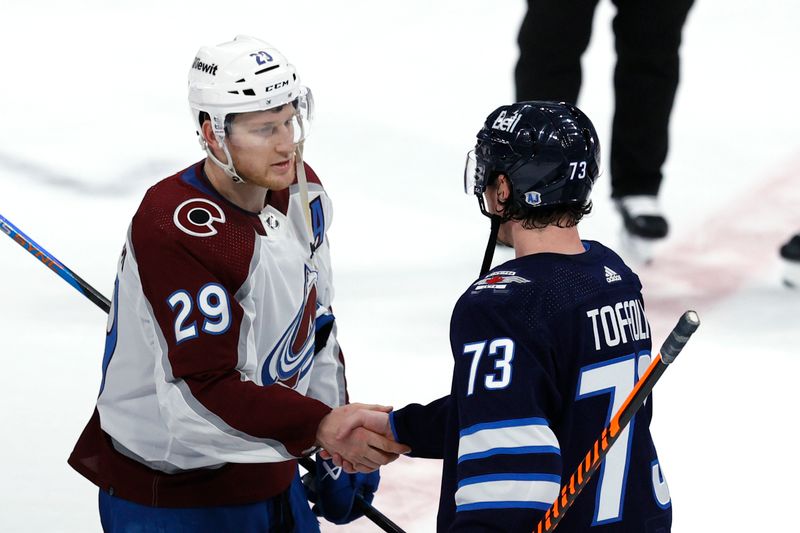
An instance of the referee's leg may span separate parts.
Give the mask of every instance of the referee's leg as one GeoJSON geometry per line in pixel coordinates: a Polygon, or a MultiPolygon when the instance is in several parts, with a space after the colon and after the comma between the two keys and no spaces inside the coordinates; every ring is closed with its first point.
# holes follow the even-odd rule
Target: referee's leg
{"type": "Polygon", "coordinates": [[[617,61],[614,78],[615,90],[615,113],[613,122],[611,152],[612,196],[616,198],[633,195],[657,195],[662,181],[661,168],[667,156],[669,121],[679,79],[679,51],[683,26],[694,0],[614,0],[618,10],[613,23],[616,41],[617,61]]]}
{"type": "Polygon", "coordinates": [[[591,36],[593,15],[598,0],[528,0],[528,10],[520,28],[518,39],[520,53],[515,72],[516,95],[517,101],[530,100],[556,100],[576,103],[581,85],[581,57],[588,45],[591,36]]]}

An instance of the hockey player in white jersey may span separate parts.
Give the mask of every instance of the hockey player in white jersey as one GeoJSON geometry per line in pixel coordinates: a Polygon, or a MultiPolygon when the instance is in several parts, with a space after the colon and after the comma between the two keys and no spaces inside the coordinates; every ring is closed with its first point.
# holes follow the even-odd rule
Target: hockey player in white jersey
{"type": "MultiPolygon", "coordinates": [[[[231,42],[199,49],[189,72],[189,100],[198,136],[208,157],[151,187],[133,218],[118,266],[96,409],[68,461],[79,472],[100,487],[100,514],[104,531],[318,531],[298,477],[296,459],[322,448],[350,457],[357,471],[347,480],[350,502],[357,491],[370,500],[378,482],[377,469],[408,449],[366,430],[340,440],[336,428],[363,408],[386,409],[378,406],[348,405],[344,362],[331,309],[333,294],[327,233],[332,217],[332,205],[313,169],[302,161],[302,147],[313,113],[313,99],[282,54],[264,41],[241,35],[231,42]]],[[[317,495],[318,508],[340,524],[358,518],[338,493],[328,502],[325,494],[317,495]]]]}

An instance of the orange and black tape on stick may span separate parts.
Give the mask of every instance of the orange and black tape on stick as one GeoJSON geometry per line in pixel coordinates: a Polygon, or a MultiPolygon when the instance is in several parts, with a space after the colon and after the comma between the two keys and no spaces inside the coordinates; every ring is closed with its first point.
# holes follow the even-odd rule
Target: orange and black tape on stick
{"type": "Polygon", "coordinates": [[[659,352],[612,419],[608,426],[604,428],[600,436],[594,443],[577,469],[562,486],[559,496],[534,529],[532,533],[548,533],[553,531],[596,471],[611,447],[642,405],[660,377],[679,354],[691,336],[698,329],[700,322],[696,311],[686,311],[666,339],[659,352]]]}

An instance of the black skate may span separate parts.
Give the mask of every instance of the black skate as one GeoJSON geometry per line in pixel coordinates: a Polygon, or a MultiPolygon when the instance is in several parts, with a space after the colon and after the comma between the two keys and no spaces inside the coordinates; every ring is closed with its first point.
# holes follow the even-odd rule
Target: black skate
{"type": "Polygon", "coordinates": [[[661,211],[656,196],[645,195],[623,196],[616,200],[615,204],[623,220],[622,241],[623,253],[632,260],[642,263],[648,263],[652,261],[654,244],[668,235],[668,223],[661,211]]]}
{"type": "Polygon", "coordinates": [[[780,254],[785,265],[784,272],[784,282],[787,286],[795,288],[800,288],[800,232],[792,237],[789,241],[780,248],[780,254]]]}

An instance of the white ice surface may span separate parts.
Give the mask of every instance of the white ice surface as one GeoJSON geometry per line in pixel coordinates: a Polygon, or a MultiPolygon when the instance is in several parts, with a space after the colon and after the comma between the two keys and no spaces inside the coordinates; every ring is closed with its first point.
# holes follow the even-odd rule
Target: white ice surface
{"type": "MultiPolygon", "coordinates": [[[[305,153],[333,197],[336,213],[331,235],[337,284],[336,311],[353,400],[401,405],[428,401],[448,392],[452,362],[447,339],[451,306],[478,271],[489,225],[460,187],[464,156],[487,113],[512,99],[517,32],[525,7],[525,1],[440,0],[436,2],[316,1],[39,1],[3,0],[0,15],[0,212],[105,295],[111,292],[117,258],[129,220],[147,186],[200,158],[185,100],[185,76],[196,48],[248,33],[268,39],[289,57],[315,94],[319,114],[305,153]]],[[[684,32],[682,79],[672,119],[670,153],[661,198],[674,230],[651,267],[640,269],[657,345],[685,308],[697,307],[703,321],[699,332],[656,389],[653,431],[674,502],[674,531],[794,531],[800,469],[796,460],[797,380],[800,364],[800,292],[781,287],[777,247],[800,227],[800,107],[796,56],[800,48],[800,3],[788,0],[705,0],[696,3],[684,32]]],[[[99,384],[105,315],[7,238],[0,242],[0,532],[99,532],[95,488],[68,467],[65,460],[92,410],[99,384]]],[[[385,469],[375,505],[409,532],[433,531],[438,493],[438,462],[404,459],[385,469]]],[[[606,149],[612,114],[613,6],[604,0],[597,11],[593,41],[584,60],[584,85],[579,105],[594,119],[606,149]]],[[[609,201],[608,167],[595,190],[595,212],[582,226],[584,236],[617,246],[619,223],[609,201]]],[[[364,518],[343,530],[376,531],[364,518]]]]}

